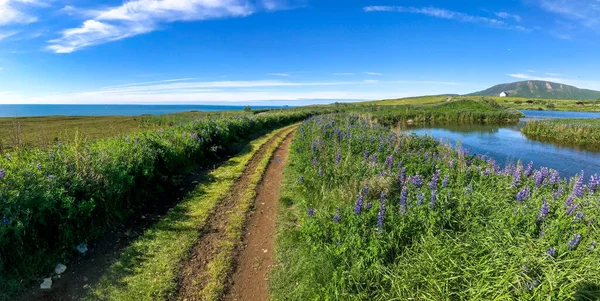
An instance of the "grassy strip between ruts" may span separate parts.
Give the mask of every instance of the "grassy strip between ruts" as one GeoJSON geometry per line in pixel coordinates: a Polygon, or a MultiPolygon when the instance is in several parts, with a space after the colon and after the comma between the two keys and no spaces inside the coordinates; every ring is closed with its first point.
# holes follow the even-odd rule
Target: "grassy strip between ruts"
{"type": "Polygon", "coordinates": [[[249,210],[255,199],[257,194],[256,188],[261,180],[274,153],[281,143],[291,132],[297,129],[297,126],[292,126],[276,139],[275,143],[269,145],[264,156],[254,172],[251,176],[249,185],[235,209],[230,215],[226,230],[228,239],[222,242],[221,249],[213,261],[209,263],[208,270],[209,280],[201,295],[202,300],[213,301],[217,301],[223,292],[225,280],[232,265],[234,246],[241,241],[243,225],[246,219],[246,214],[249,210]]]}
{"type": "Polygon", "coordinates": [[[229,160],[221,167],[209,173],[209,181],[198,186],[186,199],[171,210],[165,218],[146,231],[139,239],[132,244],[102,278],[98,284],[85,299],[90,300],[158,300],[166,299],[175,292],[177,272],[181,262],[185,257],[198,238],[198,232],[205,223],[211,211],[219,201],[225,197],[259,148],[273,137],[286,129],[274,131],[267,135],[252,142],[238,155],[229,160]]]}

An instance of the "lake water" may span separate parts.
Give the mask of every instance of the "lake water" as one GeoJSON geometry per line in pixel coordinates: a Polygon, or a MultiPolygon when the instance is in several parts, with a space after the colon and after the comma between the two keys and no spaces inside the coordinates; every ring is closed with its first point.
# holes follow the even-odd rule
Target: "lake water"
{"type": "MultiPolygon", "coordinates": [[[[433,126],[407,129],[419,135],[427,135],[448,140],[454,144],[459,140],[463,148],[469,149],[471,154],[482,154],[492,157],[501,164],[514,163],[520,160],[526,164],[532,160],[536,168],[545,166],[558,170],[562,177],[569,177],[584,171],[587,177],[595,173],[600,173],[600,152],[594,152],[542,142],[530,140],[522,134],[520,130],[524,124],[524,119],[517,124],[512,126],[482,125],[467,125],[433,126]]],[[[562,112],[538,111],[523,111],[527,118],[600,118],[600,113],[562,112]]]]}
{"type": "MultiPolygon", "coordinates": [[[[205,112],[223,111],[232,110],[243,110],[245,106],[228,106],[206,105],[0,105],[0,117],[23,117],[46,116],[137,116],[145,114],[149,114],[156,115],[173,113],[186,112],[195,110],[205,112]]],[[[276,108],[282,107],[264,106],[252,106],[253,109],[276,108]]]]}

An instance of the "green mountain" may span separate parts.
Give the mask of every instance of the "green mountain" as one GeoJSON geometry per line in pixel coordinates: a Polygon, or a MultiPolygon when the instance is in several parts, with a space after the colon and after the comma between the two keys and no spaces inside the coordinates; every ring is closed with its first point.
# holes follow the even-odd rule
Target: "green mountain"
{"type": "Polygon", "coordinates": [[[580,89],[576,87],[563,84],[544,81],[523,81],[497,85],[482,91],[473,93],[468,95],[483,96],[499,96],[503,91],[511,97],[538,98],[561,99],[590,100],[596,100],[600,99],[600,91],[589,90],[585,89],[580,89]]]}

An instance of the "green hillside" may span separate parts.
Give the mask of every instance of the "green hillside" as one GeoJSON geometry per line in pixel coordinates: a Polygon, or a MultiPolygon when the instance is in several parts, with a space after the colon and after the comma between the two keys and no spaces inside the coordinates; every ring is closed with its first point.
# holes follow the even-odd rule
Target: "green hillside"
{"type": "Polygon", "coordinates": [[[512,97],[539,98],[564,99],[587,100],[596,100],[600,98],[600,91],[589,90],[585,89],[580,89],[576,87],[563,84],[544,81],[522,81],[513,83],[501,84],[492,87],[488,89],[470,94],[470,95],[483,96],[498,96],[500,93],[505,92],[512,97]]]}

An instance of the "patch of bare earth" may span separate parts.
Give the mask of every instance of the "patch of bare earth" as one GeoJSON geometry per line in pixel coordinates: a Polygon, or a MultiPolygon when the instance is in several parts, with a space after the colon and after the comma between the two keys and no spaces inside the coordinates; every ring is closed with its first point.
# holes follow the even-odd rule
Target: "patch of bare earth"
{"type": "MultiPolygon", "coordinates": [[[[208,265],[216,256],[220,251],[223,241],[227,240],[227,233],[226,229],[231,213],[235,208],[237,203],[248,188],[251,176],[266,153],[268,146],[275,142],[280,134],[273,137],[259,149],[245,169],[242,175],[236,182],[229,195],[217,205],[200,234],[199,240],[192,251],[188,260],[183,263],[183,267],[178,280],[179,285],[176,299],[188,301],[197,300],[202,300],[201,292],[206,286],[209,277],[208,270],[208,265]]],[[[266,174],[265,179],[269,177],[270,164],[266,174]]],[[[283,144],[289,141],[288,137],[283,144]]]]}
{"type": "Polygon", "coordinates": [[[276,222],[284,166],[287,159],[293,133],[280,145],[269,164],[264,177],[257,189],[258,194],[254,204],[255,209],[249,218],[243,240],[242,246],[238,250],[235,261],[236,267],[234,274],[230,277],[225,296],[222,300],[231,301],[235,300],[254,301],[263,301],[268,300],[268,275],[273,263],[273,259],[275,242],[276,222]]]}

